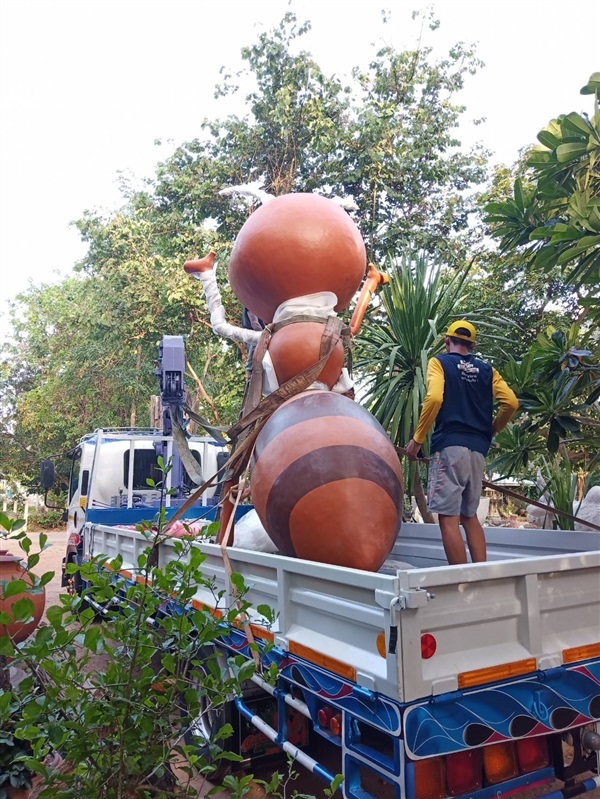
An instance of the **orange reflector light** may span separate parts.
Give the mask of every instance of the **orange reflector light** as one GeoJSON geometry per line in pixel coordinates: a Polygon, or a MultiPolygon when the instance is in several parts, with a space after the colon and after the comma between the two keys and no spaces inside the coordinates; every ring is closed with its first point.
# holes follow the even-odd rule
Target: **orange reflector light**
{"type": "Polygon", "coordinates": [[[536,670],[537,665],[535,657],[528,659],[505,664],[499,666],[480,669],[458,674],[458,684],[459,688],[465,688],[497,681],[508,678],[525,674],[530,673],[536,670]]]}
{"type": "Polygon", "coordinates": [[[421,637],[421,654],[423,659],[429,659],[435,654],[437,646],[437,642],[435,638],[432,634],[428,633],[424,633],[421,637]]]}
{"type": "Polygon", "coordinates": [[[549,765],[549,755],[547,742],[545,738],[540,737],[528,738],[519,740],[516,744],[518,761],[520,768],[523,773],[527,773],[544,768],[549,765]]]}
{"type": "Polygon", "coordinates": [[[455,796],[472,791],[479,790],[482,786],[482,755],[481,750],[469,750],[449,755],[446,758],[446,777],[448,790],[451,796],[455,796]]]}
{"type": "Polygon", "coordinates": [[[385,633],[382,632],[378,634],[376,641],[376,645],[379,655],[385,659],[387,656],[386,646],[385,633]]]}
{"type": "Polygon", "coordinates": [[[415,799],[444,799],[445,794],[444,765],[442,758],[437,757],[431,759],[415,761],[413,764],[414,768],[415,795],[415,799]]]}
{"type": "Polygon", "coordinates": [[[512,742],[494,744],[484,748],[483,752],[484,770],[488,782],[492,784],[498,783],[517,776],[519,774],[514,746],[512,742]]]}
{"type": "Polygon", "coordinates": [[[342,729],[342,713],[338,713],[332,717],[329,722],[329,726],[332,733],[337,736],[341,735],[342,729]]]}
{"type": "Polygon", "coordinates": [[[566,649],[562,651],[563,662],[566,663],[574,662],[600,656],[600,642],[588,645],[566,649]]]}
{"type": "Polygon", "coordinates": [[[352,666],[308,647],[304,645],[291,640],[288,646],[289,652],[305,659],[317,665],[332,671],[340,676],[348,679],[352,681],[356,681],[356,669],[352,666]]]}

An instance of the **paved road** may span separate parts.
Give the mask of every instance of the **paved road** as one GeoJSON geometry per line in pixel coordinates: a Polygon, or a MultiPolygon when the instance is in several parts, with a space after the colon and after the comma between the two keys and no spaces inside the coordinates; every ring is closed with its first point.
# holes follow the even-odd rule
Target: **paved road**
{"type": "MultiPolygon", "coordinates": [[[[66,546],[66,532],[62,531],[48,532],[48,546],[41,556],[40,561],[35,571],[38,575],[48,571],[55,571],[55,577],[46,587],[46,608],[55,604],[59,604],[58,599],[59,594],[65,591],[60,587],[61,573],[61,565],[66,546]]],[[[300,768],[301,776],[288,787],[306,794],[311,794],[320,799],[323,795],[323,783],[300,768]]],[[[519,799],[533,799],[560,787],[560,783],[555,783],[537,791],[526,791],[519,795],[519,799]]],[[[204,797],[213,786],[205,780],[195,782],[199,797],[204,797]]],[[[260,786],[254,786],[251,793],[247,795],[247,799],[265,799],[265,794],[260,786]]],[[[380,799],[385,799],[383,790],[376,787],[369,788],[380,799]]],[[[13,541],[8,541],[8,550],[20,553],[17,543],[13,541]]],[[[229,792],[220,792],[213,795],[214,799],[226,799],[230,796],[229,792]]],[[[600,788],[586,795],[590,799],[600,799],[600,788]]],[[[29,533],[33,540],[37,542],[37,533],[29,533]]],[[[285,769],[285,763],[279,769],[285,769]]],[[[265,773],[264,778],[269,778],[265,773]]]]}

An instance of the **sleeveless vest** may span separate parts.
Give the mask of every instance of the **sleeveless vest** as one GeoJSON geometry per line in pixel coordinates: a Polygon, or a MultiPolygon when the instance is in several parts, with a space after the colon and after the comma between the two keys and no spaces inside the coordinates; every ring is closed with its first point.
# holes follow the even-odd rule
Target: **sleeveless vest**
{"type": "Polygon", "coordinates": [[[446,353],[436,357],[443,367],[445,380],[444,395],[442,406],[438,414],[431,442],[431,452],[433,453],[450,446],[463,446],[486,456],[491,445],[493,416],[493,371],[490,365],[470,355],[462,355],[455,353],[446,353]]]}

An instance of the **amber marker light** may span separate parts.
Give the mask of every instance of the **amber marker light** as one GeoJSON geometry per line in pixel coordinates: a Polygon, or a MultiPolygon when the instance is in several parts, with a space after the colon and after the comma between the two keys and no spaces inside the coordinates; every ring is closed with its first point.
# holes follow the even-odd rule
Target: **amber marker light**
{"type": "Polygon", "coordinates": [[[356,668],[315,650],[293,641],[289,641],[289,652],[317,665],[330,670],[340,676],[348,679],[354,681],[356,680],[356,668]]]}
{"type": "Polygon", "coordinates": [[[514,746],[511,741],[492,745],[484,748],[483,754],[484,770],[487,779],[489,783],[494,784],[516,777],[519,773],[514,746]]]}
{"type": "Polygon", "coordinates": [[[588,659],[600,656],[600,642],[583,646],[565,649],[562,652],[563,663],[570,663],[588,659]]]}
{"type": "Polygon", "coordinates": [[[414,770],[415,799],[444,799],[445,795],[444,764],[442,757],[437,757],[413,762],[414,770]]]}
{"type": "Polygon", "coordinates": [[[537,669],[536,658],[530,658],[525,660],[517,661],[492,667],[475,670],[458,674],[458,688],[467,688],[475,686],[499,681],[505,679],[533,672],[537,669]]]}

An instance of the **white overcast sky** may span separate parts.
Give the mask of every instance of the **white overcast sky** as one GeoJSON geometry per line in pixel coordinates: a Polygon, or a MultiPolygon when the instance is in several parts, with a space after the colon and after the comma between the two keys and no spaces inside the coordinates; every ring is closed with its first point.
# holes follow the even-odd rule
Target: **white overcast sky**
{"type": "MultiPolygon", "coordinates": [[[[312,32],[301,40],[325,71],[345,75],[355,65],[366,65],[373,51],[371,44],[384,40],[398,48],[413,46],[418,31],[410,19],[410,10],[428,5],[422,0],[292,0],[182,0],[4,0],[0,4],[0,251],[2,314],[6,300],[33,283],[50,282],[69,272],[85,250],[69,223],[90,208],[114,208],[120,202],[115,180],[119,170],[141,177],[152,176],[155,164],[169,155],[174,146],[195,137],[204,116],[224,116],[236,107],[215,103],[212,96],[221,66],[240,67],[240,47],[254,42],[259,32],[274,26],[289,8],[312,23],[312,32]],[[381,26],[381,7],[391,10],[391,24],[381,26]]],[[[472,117],[486,116],[486,124],[463,131],[463,142],[481,140],[501,162],[514,163],[520,148],[534,141],[537,132],[554,116],[574,110],[592,112],[592,99],[578,94],[592,72],[600,69],[600,1],[590,0],[437,0],[433,5],[442,27],[436,34],[426,33],[425,42],[441,49],[458,41],[475,42],[485,66],[470,82],[463,98],[472,117]]]]}

